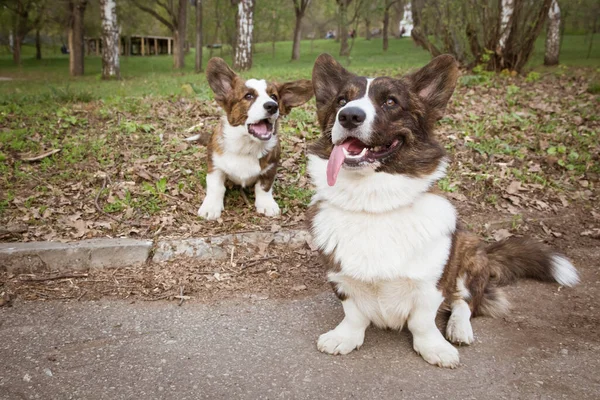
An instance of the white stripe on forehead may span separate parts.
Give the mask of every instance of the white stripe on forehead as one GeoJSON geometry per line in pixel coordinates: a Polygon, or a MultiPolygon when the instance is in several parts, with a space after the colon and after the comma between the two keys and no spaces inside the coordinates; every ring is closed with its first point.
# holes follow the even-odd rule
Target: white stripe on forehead
{"type": "Polygon", "coordinates": [[[369,92],[370,86],[374,78],[367,78],[367,84],[363,97],[350,101],[343,108],[342,106],[336,115],[336,121],[332,129],[332,137],[333,143],[337,143],[342,138],[346,136],[345,130],[338,121],[339,112],[344,109],[350,107],[356,107],[361,109],[366,113],[366,118],[362,125],[358,128],[358,132],[356,132],[356,137],[366,142],[371,133],[371,127],[376,115],[376,110],[369,96],[369,92]]]}
{"type": "Polygon", "coordinates": [[[267,84],[265,80],[264,80],[250,79],[245,82],[245,85],[249,88],[255,89],[257,92],[264,91],[266,94],[267,84]]]}

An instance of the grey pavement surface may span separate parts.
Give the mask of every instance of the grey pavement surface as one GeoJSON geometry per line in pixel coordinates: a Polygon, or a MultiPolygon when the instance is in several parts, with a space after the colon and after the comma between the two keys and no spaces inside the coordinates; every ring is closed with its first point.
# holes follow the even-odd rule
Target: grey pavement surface
{"type": "Polygon", "coordinates": [[[350,399],[596,399],[600,398],[598,313],[597,308],[584,306],[592,298],[588,290],[570,292],[555,285],[532,282],[524,282],[509,290],[515,307],[514,313],[506,319],[476,318],[473,322],[476,338],[475,345],[460,348],[461,366],[453,371],[428,365],[412,351],[409,333],[368,329],[364,347],[346,356],[332,356],[319,353],[315,345],[318,335],[334,327],[343,315],[335,296],[327,293],[289,300],[242,298],[207,304],[190,301],[180,306],[171,302],[134,302],[107,300],[83,302],[17,302],[12,308],[0,308],[0,399],[350,399]]]}

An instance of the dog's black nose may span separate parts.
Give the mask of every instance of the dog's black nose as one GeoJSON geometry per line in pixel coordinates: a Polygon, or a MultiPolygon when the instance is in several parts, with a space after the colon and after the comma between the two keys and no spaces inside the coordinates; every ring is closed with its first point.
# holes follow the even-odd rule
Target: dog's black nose
{"type": "Polygon", "coordinates": [[[366,118],[366,114],[361,108],[357,107],[349,107],[341,110],[338,116],[338,120],[343,127],[347,129],[353,129],[359,126],[364,122],[366,118]]]}
{"type": "Polygon", "coordinates": [[[278,103],[271,101],[264,103],[264,105],[263,105],[266,111],[271,115],[275,114],[278,110],[278,103]]]}

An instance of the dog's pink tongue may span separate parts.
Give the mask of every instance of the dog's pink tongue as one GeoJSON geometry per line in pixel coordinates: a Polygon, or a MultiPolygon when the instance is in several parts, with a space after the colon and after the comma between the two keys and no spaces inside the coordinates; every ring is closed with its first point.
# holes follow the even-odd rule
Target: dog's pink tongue
{"type": "Polygon", "coordinates": [[[261,122],[254,124],[252,126],[255,133],[262,136],[263,135],[267,134],[268,130],[267,125],[265,122],[261,121],[261,122]]]}
{"type": "Polygon", "coordinates": [[[327,166],[327,181],[329,186],[334,186],[337,179],[338,174],[345,159],[345,156],[343,150],[343,145],[335,145],[331,153],[327,166]]]}

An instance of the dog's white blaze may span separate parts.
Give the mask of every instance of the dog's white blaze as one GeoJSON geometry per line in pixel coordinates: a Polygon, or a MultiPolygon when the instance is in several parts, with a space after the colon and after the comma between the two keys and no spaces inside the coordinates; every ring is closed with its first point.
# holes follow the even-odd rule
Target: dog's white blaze
{"type": "Polygon", "coordinates": [[[551,263],[551,271],[552,275],[557,282],[562,285],[568,287],[575,286],[579,281],[579,276],[577,271],[570,261],[563,257],[558,255],[553,255],[551,263]]]}
{"type": "Polygon", "coordinates": [[[275,101],[267,94],[267,84],[265,80],[248,79],[245,83],[246,87],[254,89],[257,93],[257,96],[248,111],[248,117],[246,121],[246,124],[256,123],[264,119],[269,118],[273,124],[279,116],[279,111],[272,115],[268,114],[264,106],[265,103],[275,101]]]}
{"type": "Polygon", "coordinates": [[[368,78],[364,97],[350,101],[338,111],[334,125],[332,129],[332,140],[336,145],[342,138],[346,137],[346,129],[342,127],[338,120],[339,112],[345,108],[352,107],[357,107],[362,109],[366,114],[366,119],[353,136],[355,136],[362,141],[367,141],[371,133],[371,129],[376,113],[375,108],[369,96],[369,88],[374,78],[368,78]]]}
{"type": "Polygon", "coordinates": [[[433,183],[444,176],[447,164],[442,160],[435,172],[428,176],[420,178],[413,178],[398,174],[392,174],[380,172],[376,172],[371,168],[363,168],[355,170],[341,168],[335,186],[328,186],[326,172],[327,160],[322,159],[315,155],[308,155],[308,171],[312,181],[316,188],[316,193],[313,197],[313,202],[323,200],[339,208],[353,212],[363,212],[374,213],[387,212],[413,203],[417,197],[430,188],[433,183]]]}

